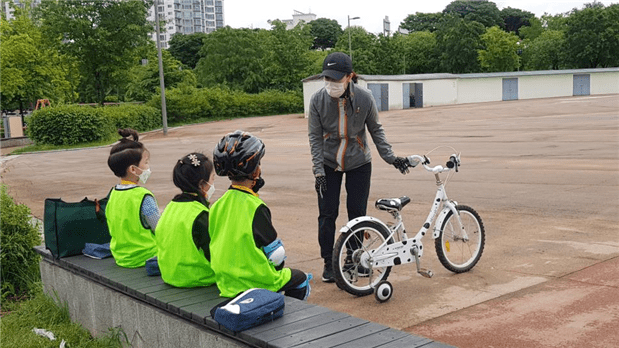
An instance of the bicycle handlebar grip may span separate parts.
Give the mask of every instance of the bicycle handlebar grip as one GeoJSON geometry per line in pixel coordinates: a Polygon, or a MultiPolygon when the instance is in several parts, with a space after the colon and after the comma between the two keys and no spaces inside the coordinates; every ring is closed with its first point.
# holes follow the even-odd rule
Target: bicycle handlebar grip
{"type": "Polygon", "coordinates": [[[422,161],[420,159],[421,157],[417,155],[412,155],[407,157],[406,158],[409,166],[414,168],[415,167],[422,161]]]}

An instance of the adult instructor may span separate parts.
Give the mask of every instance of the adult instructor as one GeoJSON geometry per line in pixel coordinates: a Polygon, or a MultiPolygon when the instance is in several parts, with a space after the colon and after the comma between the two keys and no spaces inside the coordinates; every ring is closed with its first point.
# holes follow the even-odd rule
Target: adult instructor
{"type": "MultiPolygon", "coordinates": [[[[347,208],[349,220],[366,215],[371,179],[371,154],[366,135],[366,128],[385,163],[394,165],[402,174],[408,173],[408,166],[405,158],[395,156],[385,136],[384,130],[378,118],[378,111],[373,96],[369,90],[356,84],[357,75],[353,71],[352,60],[347,54],[336,52],[325,57],[322,75],[326,85],[311,97],[310,104],[308,131],[319,210],[318,225],[318,237],[324,264],[322,278],[324,282],[335,282],[332,264],[332,257],[335,234],[335,224],[338,216],[340,192],[342,181],[346,175],[345,185],[347,196],[347,208]]],[[[365,270],[359,270],[360,275],[365,270]]]]}

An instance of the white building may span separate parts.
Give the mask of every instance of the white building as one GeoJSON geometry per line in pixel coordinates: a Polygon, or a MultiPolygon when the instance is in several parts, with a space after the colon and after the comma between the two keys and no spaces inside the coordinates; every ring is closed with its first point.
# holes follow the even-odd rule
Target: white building
{"type": "MultiPolygon", "coordinates": [[[[282,22],[286,24],[287,26],[287,30],[293,29],[296,25],[302,21],[306,23],[308,23],[316,19],[316,15],[312,13],[305,13],[295,10],[294,9],[293,18],[294,19],[279,20],[282,22]]],[[[269,20],[268,23],[270,24],[273,20],[269,20]]]]}
{"type": "MultiPolygon", "coordinates": [[[[159,18],[166,21],[165,27],[160,27],[160,39],[163,48],[168,48],[168,42],[175,33],[190,34],[201,32],[208,33],[215,31],[216,29],[224,27],[225,23],[224,19],[223,0],[156,0],[156,5],[158,9],[159,18]]],[[[148,20],[155,21],[155,10],[154,6],[148,12],[148,20]]],[[[156,40],[156,34],[154,31],[151,35],[153,40],[156,40]]]]}
{"type": "MultiPolygon", "coordinates": [[[[402,75],[359,75],[358,85],[366,87],[372,92],[379,111],[457,104],[503,101],[543,98],[612,94],[619,95],[619,67],[607,68],[560,70],[457,74],[442,73],[438,74],[402,75]]],[[[324,80],[317,75],[303,79],[304,108],[306,117],[309,115],[309,104],[312,94],[324,86],[324,80]]]]}

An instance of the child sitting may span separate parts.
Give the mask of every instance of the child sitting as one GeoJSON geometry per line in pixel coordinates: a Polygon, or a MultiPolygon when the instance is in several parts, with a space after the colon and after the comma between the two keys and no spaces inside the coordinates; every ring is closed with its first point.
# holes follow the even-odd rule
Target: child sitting
{"type": "Polygon", "coordinates": [[[137,132],[132,129],[119,130],[119,134],[123,137],[117,144],[112,147],[108,161],[108,165],[115,175],[121,179],[120,183],[111,190],[105,213],[111,237],[110,248],[117,265],[129,268],[135,268],[144,266],[146,260],[156,255],[157,249],[153,232],[159,219],[159,212],[157,203],[152,193],[145,188],[138,186],[138,181],[145,184],[151,173],[149,163],[150,153],[139,140],[137,132]],[[129,135],[133,139],[128,139],[129,135]]]}
{"type": "Polygon", "coordinates": [[[215,149],[213,155],[216,174],[220,176],[228,176],[232,183],[227,191],[212,207],[210,211],[209,225],[211,257],[211,265],[216,275],[217,285],[222,297],[232,297],[250,288],[263,288],[300,299],[306,299],[310,293],[309,281],[312,276],[295,269],[284,268],[285,250],[272,224],[270,211],[257,193],[264,184],[261,174],[260,162],[265,152],[265,146],[260,139],[246,132],[238,131],[224,136],[215,149]]]}
{"type": "Polygon", "coordinates": [[[213,183],[215,175],[212,162],[202,153],[191,153],[178,161],[174,168],[173,175],[173,182],[181,191],[166,207],[159,221],[156,232],[156,238],[158,249],[158,262],[162,278],[167,284],[179,287],[189,287],[208,286],[215,283],[215,276],[210,264],[209,235],[208,231],[209,215],[209,201],[215,190],[213,183]]]}

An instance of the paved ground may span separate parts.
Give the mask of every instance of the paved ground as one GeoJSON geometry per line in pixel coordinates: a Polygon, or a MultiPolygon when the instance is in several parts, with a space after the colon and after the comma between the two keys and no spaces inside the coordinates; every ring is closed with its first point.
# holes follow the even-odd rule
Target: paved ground
{"type": "MultiPolygon", "coordinates": [[[[356,298],[330,284],[314,282],[311,302],[460,347],[611,347],[619,343],[619,95],[471,104],[385,112],[380,115],[388,137],[398,155],[423,154],[441,145],[450,145],[462,152],[462,167],[447,187],[450,198],[474,207],[483,218],[487,234],[486,250],[479,264],[470,273],[455,275],[442,268],[436,257],[431,238],[426,236],[423,264],[435,272],[434,278],[427,279],[415,274],[413,265],[394,267],[389,279],[394,286],[393,299],[380,305],[372,297],[356,298]]],[[[310,161],[306,121],[300,114],[216,122],[173,129],[165,137],[159,132],[145,134],[143,140],[151,152],[152,177],[146,186],[154,192],[162,209],[177,192],[171,181],[171,171],[177,159],[189,152],[199,150],[209,154],[223,134],[239,128],[252,132],[266,141],[267,154],[263,161],[263,171],[266,183],[260,194],[272,210],[275,225],[284,241],[289,255],[287,265],[320,275],[322,263],[318,257],[317,228],[317,206],[310,161]]],[[[60,197],[68,201],[104,196],[116,180],[106,165],[109,147],[103,148],[2,157],[2,181],[9,185],[11,194],[19,201],[27,204],[38,218],[43,216],[43,202],[46,197],[60,197]]],[[[368,213],[388,221],[389,216],[372,208],[375,199],[406,194],[414,200],[405,209],[404,217],[409,230],[416,231],[427,214],[435,189],[432,175],[419,168],[404,176],[382,161],[374,151],[373,178],[368,213]]],[[[437,150],[430,157],[438,164],[447,159],[450,150],[437,150]]],[[[227,180],[217,177],[215,198],[221,196],[228,184],[227,180]]],[[[338,226],[346,222],[345,215],[338,220],[338,226]]]]}

